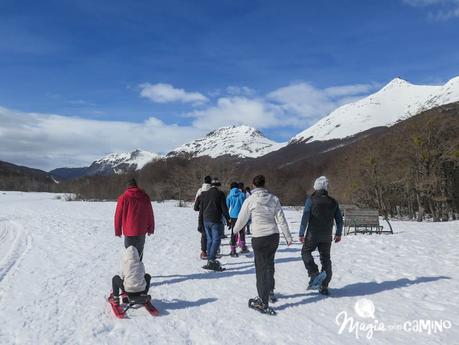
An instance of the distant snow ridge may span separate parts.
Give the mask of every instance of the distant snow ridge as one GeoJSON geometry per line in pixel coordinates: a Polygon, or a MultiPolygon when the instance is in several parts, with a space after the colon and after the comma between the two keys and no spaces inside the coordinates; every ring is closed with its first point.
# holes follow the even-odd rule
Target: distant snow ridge
{"type": "Polygon", "coordinates": [[[207,134],[204,138],[198,139],[183,145],[168,153],[166,157],[171,157],[183,155],[189,155],[193,157],[208,156],[214,158],[226,155],[235,156],[243,158],[254,158],[262,156],[271,152],[279,149],[286,144],[275,142],[267,138],[258,130],[248,126],[243,125],[241,126],[234,126],[222,127],[207,134]]]}
{"type": "Polygon", "coordinates": [[[452,79],[442,86],[415,85],[399,78],[395,78],[379,91],[361,100],[341,106],[309,128],[292,138],[289,143],[321,141],[344,138],[375,127],[384,126],[390,126],[404,120],[421,112],[441,105],[459,101],[459,76],[452,79]]]}
{"type": "Polygon", "coordinates": [[[100,174],[104,174],[112,172],[119,174],[123,173],[130,170],[138,170],[142,169],[145,165],[155,160],[160,159],[160,155],[150,152],[137,149],[135,151],[128,153],[113,153],[103,157],[93,162],[90,167],[93,173],[100,174]]]}

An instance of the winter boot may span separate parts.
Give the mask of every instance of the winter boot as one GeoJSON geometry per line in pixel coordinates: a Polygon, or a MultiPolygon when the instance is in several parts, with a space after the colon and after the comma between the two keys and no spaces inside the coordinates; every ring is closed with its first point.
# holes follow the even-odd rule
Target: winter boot
{"type": "Polygon", "coordinates": [[[270,307],[262,302],[262,301],[259,297],[255,297],[257,298],[249,299],[248,304],[249,308],[256,310],[264,314],[272,315],[276,315],[276,312],[270,307]]]}
{"type": "Polygon", "coordinates": [[[207,257],[207,252],[205,251],[201,251],[200,258],[203,260],[207,260],[208,256],[207,257]]]}
{"type": "Polygon", "coordinates": [[[120,305],[120,296],[113,296],[113,298],[114,302],[118,305],[120,305]]]}
{"type": "Polygon", "coordinates": [[[225,270],[221,265],[219,261],[217,260],[210,260],[208,263],[208,269],[215,271],[221,271],[225,270]]]}
{"type": "Polygon", "coordinates": [[[236,247],[235,246],[231,246],[231,250],[230,255],[232,257],[238,257],[238,255],[236,251],[236,247]]]}
{"type": "Polygon", "coordinates": [[[329,296],[330,293],[329,292],[328,287],[322,285],[319,289],[319,293],[326,296],[329,296]]]}
{"type": "Polygon", "coordinates": [[[244,241],[240,241],[242,242],[239,242],[239,245],[241,249],[241,253],[249,253],[249,251],[244,241]]]}
{"type": "Polygon", "coordinates": [[[274,291],[271,291],[269,295],[269,301],[272,303],[278,302],[276,301],[278,300],[274,293],[274,291]]]}

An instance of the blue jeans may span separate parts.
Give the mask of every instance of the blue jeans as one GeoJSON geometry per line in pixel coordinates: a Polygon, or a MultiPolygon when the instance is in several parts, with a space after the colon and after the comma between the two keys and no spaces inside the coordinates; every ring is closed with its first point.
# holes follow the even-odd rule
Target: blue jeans
{"type": "Polygon", "coordinates": [[[217,252],[220,246],[221,241],[221,237],[224,230],[223,224],[204,221],[204,225],[207,239],[207,248],[208,260],[215,260],[217,252]]]}

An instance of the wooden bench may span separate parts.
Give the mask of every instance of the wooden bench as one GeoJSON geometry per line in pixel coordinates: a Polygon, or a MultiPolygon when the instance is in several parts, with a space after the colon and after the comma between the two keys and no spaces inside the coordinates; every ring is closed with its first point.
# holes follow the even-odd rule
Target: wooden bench
{"type": "Polygon", "coordinates": [[[345,213],[344,220],[344,233],[347,235],[353,233],[356,235],[357,233],[380,234],[384,232],[393,234],[393,229],[387,218],[385,219],[389,226],[389,230],[385,230],[383,226],[379,223],[379,214],[378,210],[370,209],[347,209],[345,213]]]}
{"type": "Polygon", "coordinates": [[[357,206],[353,204],[339,204],[340,209],[343,217],[345,217],[346,214],[348,210],[355,210],[359,209],[358,206],[357,206]]]}

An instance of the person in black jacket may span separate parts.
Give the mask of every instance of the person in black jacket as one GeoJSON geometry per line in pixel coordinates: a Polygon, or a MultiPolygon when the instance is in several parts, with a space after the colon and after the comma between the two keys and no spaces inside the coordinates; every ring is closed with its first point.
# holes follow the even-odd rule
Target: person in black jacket
{"type": "Polygon", "coordinates": [[[332,240],[333,222],[336,221],[336,232],[334,238],[335,242],[340,242],[343,225],[343,218],[337,201],[328,195],[328,180],[324,175],[315,180],[314,187],[314,193],[306,200],[299,233],[299,240],[303,243],[302,252],[302,258],[310,280],[310,287],[319,273],[318,267],[315,263],[312,254],[318,247],[323,272],[325,270],[326,276],[319,289],[320,294],[329,295],[328,286],[332,276],[332,265],[330,257],[330,253],[332,240]],[[306,238],[304,236],[306,230],[306,238]]]}
{"type": "MultiPolygon", "coordinates": [[[[206,233],[204,229],[204,225],[201,219],[198,216],[198,232],[200,232],[201,236],[201,251],[200,258],[204,260],[207,260],[208,256],[207,255],[207,242],[206,233]]],[[[199,211],[200,207],[200,199],[201,193],[205,192],[211,188],[211,177],[209,176],[205,176],[203,185],[198,190],[195,197],[194,209],[195,211],[199,211]]]]}
{"type": "Polygon", "coordinates": [[[211,183],[211,187],[208,191],[202,192],[200,197],[199,214],[200,222],[203,223],[207,239],[207,245],[208,263],[203,268],[219,271],[222,270],[220,263],[216,259],[217,252],[219,248],[222,234],[224,230],[224,226],[222,222],[223,216],[230,225],[230,218],[226,202],[225,194],[218,188],[222,185],[217,178],[214,178],[211,183]]]}

